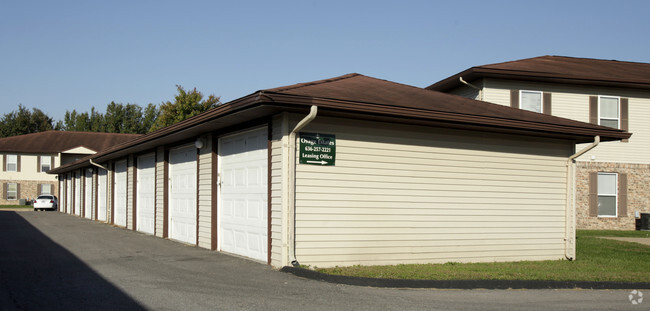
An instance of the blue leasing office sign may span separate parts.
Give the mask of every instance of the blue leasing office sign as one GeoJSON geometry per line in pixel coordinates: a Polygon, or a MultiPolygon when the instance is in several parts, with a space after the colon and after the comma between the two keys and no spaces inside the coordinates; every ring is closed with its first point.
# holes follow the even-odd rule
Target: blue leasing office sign
{"type": "Polygon", "coordinates": [[[299,159],[300,164],[331,166],[335,165],[336,151],[336,140],[335,135],[330,134],[308,133],[302,133],[301,131],[299,139],[300,152],[299,159]]]}

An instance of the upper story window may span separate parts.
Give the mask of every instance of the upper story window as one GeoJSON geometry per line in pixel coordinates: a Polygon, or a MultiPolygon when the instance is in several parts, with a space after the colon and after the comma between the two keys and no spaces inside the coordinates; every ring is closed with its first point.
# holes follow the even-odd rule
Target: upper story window
{"type": "Polygon", "coordinates": [[[539,91],[525,90],[512,89],[510,92],[510,106],[514,108],[518,108],[524,110],[551,115],[552,113],[552,93],[539,91]]]}
{"type": "Polygon", "coordinates": [[[520,108],[526,110],[541,113],[543,108],[542,103],[542,92],[538,91],[531,91],[521,90],[520,93],[520,108]]]}
{"type": "Polygon", "coordinates": [[[52,165],[51,161],[52,157],[50,156],[40,156],[40,172],[47,172],[51,169],[52,165]]]}
{"type": "Polygon", "coordinates": [[[18,156],[16,155],[6,155],[6,162],[5,167],[6,171],[11,172],[16,172],[18,167],[18,156]]]}
{"type": "Polygon", "coordinates": [[[599,96],[599,124],[605,126],[615,128],[619,128],[620,115],[619,114],[619,97],[603,96],[599,96]]]}
{"type": "Polygon", "coordinates": [[[614,173],[598,173],[597,187],[598,191],[598,217],[617,217],[617,199],[618,195],[617,190],[617,184],[618,174],[614,173]]]}

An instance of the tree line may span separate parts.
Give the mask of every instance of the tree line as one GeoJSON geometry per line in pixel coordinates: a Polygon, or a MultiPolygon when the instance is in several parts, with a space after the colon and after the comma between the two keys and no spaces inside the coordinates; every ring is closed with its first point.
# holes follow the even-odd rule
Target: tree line
{"type": "Polygon", "coordinates": [[[41,110],[37,108],[30,110],[19,103],[18,109],[4,115],[0,120],[0,137],[6,137],[40,132],[50,130],[141,134],[149,133],[202,113],[221,104],[220,98],[214,95],[210,95],[205,98],[202,93],[194,89],[187,92],[182,86],[176,85],[178,94],[174,97],[174,101],[167,101],[157,105],[151,103],[144,107],[134,104],[126,104],[111,102],[103,113],[96,110],[94,105],[89,112],[66,111],[64,120],[56,121],[41,110]]]}

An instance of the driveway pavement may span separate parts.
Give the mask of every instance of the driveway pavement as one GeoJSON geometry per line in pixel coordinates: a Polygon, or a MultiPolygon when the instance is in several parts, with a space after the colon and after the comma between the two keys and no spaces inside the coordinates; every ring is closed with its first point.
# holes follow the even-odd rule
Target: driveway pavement
{"type": "Polygon", "coordinates": [[[506,309],[533,310],[621,310],[644,309],[631,304],[628,298],[631,290],[452,290],[375,288],[340,285],[304,279],[278,271],[259,263],[154,237],[56,212],[0,211],[0,310],[469,310],[502,310],[506,309]]]}

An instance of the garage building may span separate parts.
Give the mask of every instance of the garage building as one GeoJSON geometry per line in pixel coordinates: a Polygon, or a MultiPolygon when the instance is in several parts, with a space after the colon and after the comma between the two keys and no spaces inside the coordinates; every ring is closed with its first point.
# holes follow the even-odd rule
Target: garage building
{"type": "Polygon", "coordinates": [[[261,261],[277,267],[298,263],[317,267],[388,264],[536,260],[575,258],[574,159],[577,155],[576,143],[589,143],[588,148],[596,147],[598,141],[621,140],[632,135],[623,131],[446,94],[351,73],[341,77],[259,91],[179,123],[51,171],[61,179],[61,193],[72,195],[79,183],[89,185],[91,200],[79,200],[80,206],[64,211],[156,236],[261,261]],[[93,176],[79,179],[83,171],[93,176]]]}

